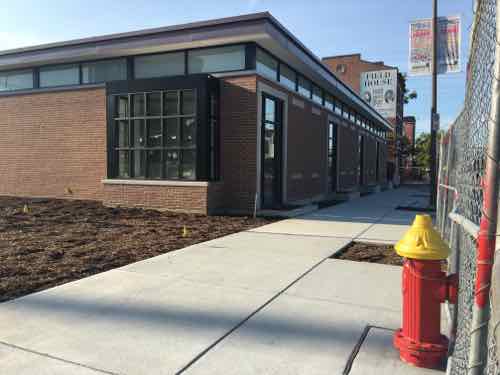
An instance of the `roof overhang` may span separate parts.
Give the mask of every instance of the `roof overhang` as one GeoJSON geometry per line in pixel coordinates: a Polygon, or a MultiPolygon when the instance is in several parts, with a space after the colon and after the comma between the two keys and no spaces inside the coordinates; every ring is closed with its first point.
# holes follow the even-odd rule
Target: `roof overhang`
{"type": "Polygon", "coordinates": [[[375,120],[387,130],[392,130],[392,126],[377,112],[337,78],[321,60],[317,57],[271,15],[266,12],[174,26],[76,40],[5,51],[0,51],[0,71],[40,66],[52,64],[77,62],[85,60],[94,60],[117,57],[173,51],[183,49],[205,47],[227,44],[254,42],[260,45],[291,66],[310,78],[317,84],[328,90],[344,102],[357,107],[362,114],[375,120]]]}

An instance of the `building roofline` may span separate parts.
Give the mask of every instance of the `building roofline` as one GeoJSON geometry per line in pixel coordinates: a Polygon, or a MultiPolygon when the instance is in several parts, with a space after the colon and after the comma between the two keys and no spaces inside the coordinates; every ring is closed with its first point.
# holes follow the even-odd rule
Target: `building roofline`
{"type": "Polygon", "coordinates": [[[366,60],[361,57],[363,55],[360,53],[353,53],[353,54],[333,55],[324,57],[320,60],[324,61],[330,59],[344,58],[346,57],[359,56],[359,60],[362,62],[372,64],[376,64],[383,65],[389,68],[394,69],[398,69],[398,71],[399,71],[398,67],[393,66],[385,64],[385,62],[383,61],[370,61],[366,60]]]}
{"type": "MultiPolygon", "coordinates": [[[[273,16],[268,12],[258,12],[249,14],[195,22],[163,27],[153,28],[129,32],[111,34],[94,37],[84,38],[20,48],[0,51],[0,57],[33,52],[45,51],[53,49],[60,49],[77,46],[124,39],[129,38],[143,37],[151,35],[197,29],[202,28],[234,24],[263,20],[268,21],[281,32],[310,58],[325,72],[339,84],[363,102],[360,96],[346,84],[341,81],[322,60],[309,49],[273,16]]],[[[377,118],[389,129],[391,129],[389,122],[384,118],[372,107],[366,104],[373,112],[373,116],[377,118]]]]}
{"type": "Polygon", "coordinates": [[[145,29],[134,31],[108,34],[97,36],[43,44],[6,50],[0,51],[0,56],[29,52],[42,51],[57,48],[69,47],[100,42],[111,41],[134,37],[140,37],[169,32],[190,30],[207,27],[231,24],[262,19],[266,19],[275,18],[268,12],[255,13],[237,16],[221,18],[204,21],[199,21],[176,25],[145,29]]]}
{"type": "Polygon", "coordinates": [[[321,60],[324,60],[322,61],[329,59],[341,58],[355,56],[360,56],[361,58],[361,53],[355,53],[351,54],[335,55],[322,57],[321,60]]]}

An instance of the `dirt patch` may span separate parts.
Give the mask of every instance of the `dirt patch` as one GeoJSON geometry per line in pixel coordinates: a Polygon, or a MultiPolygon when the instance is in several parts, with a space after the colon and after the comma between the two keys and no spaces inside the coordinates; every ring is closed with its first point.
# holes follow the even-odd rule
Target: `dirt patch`
{"type": "Polygon", "coordinates": [[[0,197],[0,302],[58,285],[201,242],[263,225],[276,220],[260,218],[194,215],[138,209],[116,208],[108,208],[97,202],[48,199],[28,199],[5,197],[0,197]]]}
{"type": "Polygon", "coordinates": [[[393,245],[377,244],[358,242],[353,242],[341,252],[333,256],[332,258],[355,261],[394,265],[403,265],[403,258],[396,254],[393,245]]]}

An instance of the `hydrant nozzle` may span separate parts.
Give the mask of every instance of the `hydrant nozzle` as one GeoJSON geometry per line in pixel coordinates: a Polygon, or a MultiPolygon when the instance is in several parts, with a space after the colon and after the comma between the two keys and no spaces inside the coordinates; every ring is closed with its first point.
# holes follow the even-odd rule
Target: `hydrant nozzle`
{"type": "Polygon", "coordinates": [[[402,320],[402,328],[396,331],[394,338],[394,345],[399,350],[401,359],[406,362],[419,367],[434,368],[440,368],[446,358],[448,347],[448,340],[440,331],[441,312],[440,303],[447,301],[454,303],[456,299],[457,281],[456,275],[447,275],[442,269],[442,262],[449,256],[450,250],[437,231],[433,230],[431,217],[427,215],[417,215],[412,226],[395,246],[396,252],[404,258],[402,281],[403,309],[402,320]]]}

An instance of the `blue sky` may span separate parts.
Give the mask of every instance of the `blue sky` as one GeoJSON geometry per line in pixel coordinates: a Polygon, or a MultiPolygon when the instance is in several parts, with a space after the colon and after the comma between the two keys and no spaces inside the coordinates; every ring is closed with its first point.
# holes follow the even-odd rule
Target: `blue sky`
{"type": "MultiPolygon", "coordinates": [[[[383,60],[386,64],[397,66],[403,72],[407,72],[408,48],[408,24],[410,20],[431,17],[431,0],[232,0],[192,0],[188,1],[156,0],[119,0],[84,0],[53,0],[49,1],[31,0],[3,1],[0,5],[0,12],[3,16],[0,28],[0,50],[50,42],[189,22],[261,11],[269,11],[286,27],[318,56],[354,53],[361,53],[363,58],[369,60],[383,60]]],[[[438,77],[438,110],[441,115],[441,124],[444,129],[456,117],[463,103],[465,91],[465,65],[468,48],[468,33],[472,20],[472,0],[440,0],[439,15],[462,15],[462,73],[438,77]]],[[[415,115],[417,119],[417,133],[429,129],[431,77],[417,77],[408,79],[408,87],[417,91],[419,98],[405,107],[405,115],[415,115]]]]}

